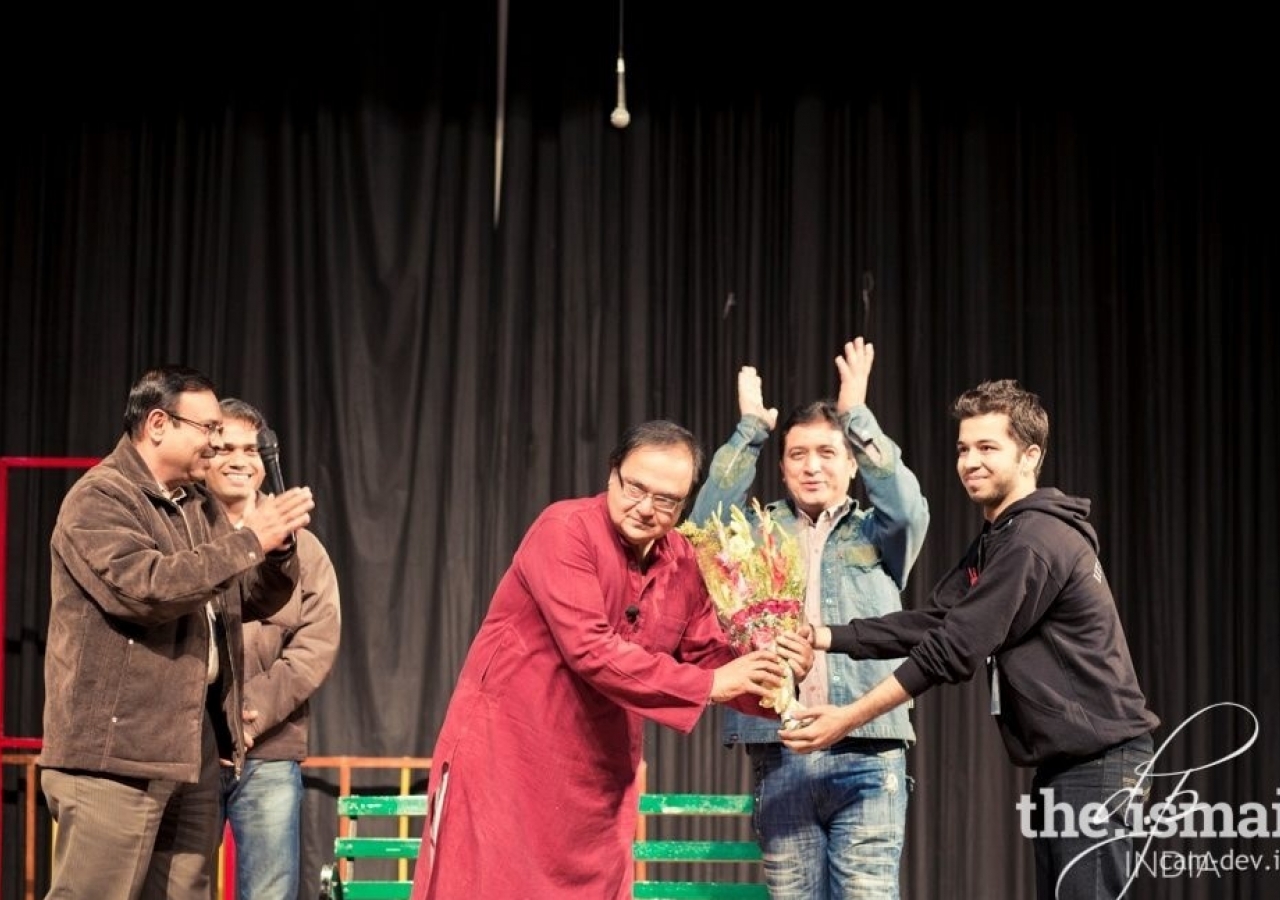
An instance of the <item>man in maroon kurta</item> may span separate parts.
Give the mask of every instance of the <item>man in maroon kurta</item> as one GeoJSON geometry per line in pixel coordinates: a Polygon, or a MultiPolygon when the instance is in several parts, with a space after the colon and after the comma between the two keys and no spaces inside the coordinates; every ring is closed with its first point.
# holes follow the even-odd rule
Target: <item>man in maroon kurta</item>
{"type": "MultiPolygon", "coordinates": [[[[631,844],[636,818],[635,774],[641,758],[644,718],[688,733],[710,703],[743,698],[734,705],[760,712],[755,697],[779,685],[785,661],[764,651],[738,657],[725,640],[701,580],[692,549],[682,536],[670,534],[701,465],[701,451],[690,432],[669,422],[649,422],[631,429],[611,456],[607,491],[599,496],[553,503],[532,524],[499,586],[465,662],[434,751],[428,791],[430,810],[414,879],[413,900],[541,900],[630,898],[632,878],[631,844]]],[[[806,642],[797,641],[783,652],[805,671],[813,659],[806,642]]]]}

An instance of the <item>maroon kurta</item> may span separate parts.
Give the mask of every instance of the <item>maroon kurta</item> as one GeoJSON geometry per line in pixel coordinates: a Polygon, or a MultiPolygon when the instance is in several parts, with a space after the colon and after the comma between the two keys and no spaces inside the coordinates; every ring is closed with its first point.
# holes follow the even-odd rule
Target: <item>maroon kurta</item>
{"type": "Polygon", "coordinates": [[[681,536],[670,534],[655,544],[642,570],[612,524],[603,495],[553,504],[531,526],[499,586],[466,659],[434,751],[428,794],[433,805],[446,772],[447,783],[434,846],[430,816],[415,876],[413,900],[545,900],[630,898],[632,875],[631,843],[636,819],[635,775],[641,757],[644,718],[688,733],[706,708],[715,668],[734,659],[711,607],[690,546],[681,536]]]}

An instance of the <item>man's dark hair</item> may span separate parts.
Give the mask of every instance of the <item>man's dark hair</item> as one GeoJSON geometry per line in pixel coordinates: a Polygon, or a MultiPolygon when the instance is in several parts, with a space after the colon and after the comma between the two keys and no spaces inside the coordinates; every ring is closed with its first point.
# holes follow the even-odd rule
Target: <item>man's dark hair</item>
{"type": "Polygon", "coordinates": [[[245,401],[238,398],[228,397],[220,400],[220,408],[224,419],[232,419],[246,423],[256,431],[260,431],[268,425],[265,417],[257,408],[245,401]]]}
{"type": "Polygon", "coordinates": [[[667,420],[654,420],[633,426],[624,433],[618,444],[611,453],[608,460],[610,471],[618,469],[626,458],[635,450],[651,447],[685,446],[692,456],[694,471],[693,484],[697,483],[701,475],[704,458],[703,450],[695,437],[690,431],[675,423],[667,420]]]}
{"type": "Polygon", "coordinates": [[[827,424],[840,433],[847,450],[851,455],[854,450],[851,440],[841,424],[840,417],[835,404],[829,400],[820,400],[798,407],[791,411],[780,429],[781,447],[785,455],[787,435],[792,428],[803,425],[827,424]]]}
{"type": "Polygon", "coordinates": [[[188,367],[175,365],[164,365],[147,370],[136,380],[129,393],[124,416],[124,429],[130,438],[137,439],[142,435],[143,427],[149,412],[155,409],[173,412],[180,394],[190,392],[216,392],[216,388],[211,378],[196,370],[188,367]]]}
{"type": "Polygon", "coordinates": [[[1049,432],[1049,417],[1037,395],[1024,389],[1013,378],[984,382],[960,395],[953,404],[951,414],[958,421],[990,414],[1004,414],[1008,416],[1011,435],[1023,452],[1034,444],[1042,450],[1036,469],[1036,476],[1040,473],[1046,455],[1049,432]]]}

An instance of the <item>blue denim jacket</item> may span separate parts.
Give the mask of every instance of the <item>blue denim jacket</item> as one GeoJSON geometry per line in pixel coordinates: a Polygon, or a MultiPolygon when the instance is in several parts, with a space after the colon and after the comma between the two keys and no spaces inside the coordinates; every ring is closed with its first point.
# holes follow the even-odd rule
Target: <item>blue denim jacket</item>
{"type": "MultiPolygon", "coordinates": [[[[872,507],[868,510],[853,503],[835,524],[823,550],[821,613],[826,624],[843,624],[857,618],[879,616],[901,609],[900,594],[923,543],[929,520],[928,506],[915,476],[901,461],[901,449],[883,433],[870,409],[863,405],[854,408],[842,421],[854,447],[856,462],[872,507]],[[874,444],[883,463],[876,467],[862,448],[874,444]]],[[[689,517],[704,524],[720,510],[723,517],[732,504],[745,509],[762,448],[770,433],[764,422],[751,415],[742,417],[729,441],[717,450],[689,517]]],[[[827,656],[829,701],[837,706],[849,704],[896,670],[901,660],[856,661],[838,652],[827,656]]],[[[747,715],[725,708],[721,734],[726,744],[778,742],[778,720],[747,715]]],[[[850,733],[854,738],[915,740],[906,704],[850,733]]],[[[768,505],[771,515],[792,533],[800,526],[792,503],[782,499],[768,505]]]]}

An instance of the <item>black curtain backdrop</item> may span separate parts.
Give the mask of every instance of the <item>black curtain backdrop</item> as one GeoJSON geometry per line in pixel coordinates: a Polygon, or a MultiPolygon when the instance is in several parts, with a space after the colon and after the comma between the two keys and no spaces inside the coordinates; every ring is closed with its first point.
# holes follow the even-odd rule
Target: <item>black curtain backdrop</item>
{"type": "MultiPolygon", "coordinates": [[[[610,128],[619,10],[578,1],[552,9],[512,3],[504,53],[496,6],[424,4],[413,14],[339,8],[327,16],[216,12],[184,23],[110,17],[14,27],[3,66],[6,138],[0,142],[1,455],[102,455],[114,444],[131,380],[154,362],[185,361],[265,410],[281,438],[287,479],[313,486],[319,502],[314,528],[332,554],[343,587],[344,633],[339,665],[315,701],[313,754],[428,755],[468,644],[522,532],[547,502],[603,488],[607,453],[627,424],[661,415],[686,423],[714,450],[736,421],[735,370],[747,362],[761,369],[769,402],[785,408],[835,391],[834,356],[844,340],[863,333],[878,349],[869,402],[922,481],[934,520],[904,602],[918,605],[981,525],[954,478],[950,399],[981,379],[1015,376],[1044,397],[1053,425],[1043,483],[1092,498],[1106,566],[1150,703],[1164,721],[1166,771],[1205,769],[1156,780],[1154,798],[1190,791],[1228,816],[1264,804],[1261,834],[1152,843],[1165,868],[1144,875],[1130,897],[1255,898],[1280,888],[1278,652],[1276,266],[1278,184],[1269,68],[1241,22],[1226,40],[1201,24],[1100,31],[1066,23],[871,21],[838,27],[836,12],[631,3],[624,22],[630,128],[610,128]],[[1223,870],[1225,853],[1261,854],[1261,873],[1223,870]],[[1211,854],[1218,871],[1178,873],[1193,851],[1211,854]]],[[[917,703],[904,897],[1018,898],[1030,895],[1032,861],[1015,806],[1030,777],[1009,765],[989,717],[984,684],[937,688],[917,703]]],[[[72,474],[21,472],[11,482],[5,704],[8,734],[40,734],[49,530],[72,474]]],[[[750,781],[741,753],[721,748],[713,715],[688,736],[650,730],[650,784],[665,790],[744,790],[750,781]]],[[[303,896],[311,896],[334,833],[333,786],[322,774],[308,780],[303,896]]],[[[3,896],[19,896],[20,771],[4,770],[3,896]]],[[[41,809],[39,891],[47,882],[47,816],[41,809]]],[[[772,448],[758,492],[779,495],[772,448]]],[[[391,776],[368,775],[360,785],[395,789],[391,776]]]]}

